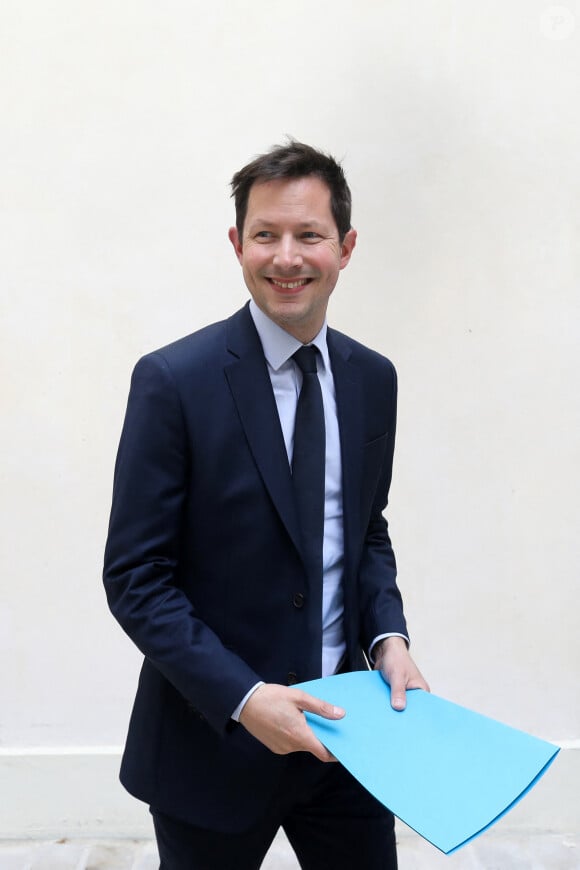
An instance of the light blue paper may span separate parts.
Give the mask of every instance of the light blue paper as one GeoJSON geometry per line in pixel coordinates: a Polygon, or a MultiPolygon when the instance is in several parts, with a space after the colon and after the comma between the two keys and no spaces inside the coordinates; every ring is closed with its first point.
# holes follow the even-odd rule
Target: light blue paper
{"type": "Polygon", "coordinates": [[[407,709],[395,712],[390,705],[390,690],[378,671],[343,674],[303,683],[296,687],[345,709],[348,713],[342,720],[330,721],[309,713],[305,714],[316,735],[335,757],[379,800],[404,822],[447,855],[492,825],[538,781],[559,752],[558,747],[422,690],[407,691],[407,709]]]}

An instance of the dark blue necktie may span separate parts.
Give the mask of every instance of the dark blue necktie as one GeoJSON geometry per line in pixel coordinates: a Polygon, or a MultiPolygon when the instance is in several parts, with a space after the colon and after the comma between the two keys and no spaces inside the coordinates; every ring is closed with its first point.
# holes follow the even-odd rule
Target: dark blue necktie
{"type": "Polygon", "coordinates": [[[317,370],[318,350],[312,346],[302,346],[292,356],[303,373],[303,382],[298,400],[295,421],[292,467],[292,479],[306,565],[311,586],[311,593],[317,598],[322,594],[322,559],[325,495],[325,426],[322,396],[317,370]]]}

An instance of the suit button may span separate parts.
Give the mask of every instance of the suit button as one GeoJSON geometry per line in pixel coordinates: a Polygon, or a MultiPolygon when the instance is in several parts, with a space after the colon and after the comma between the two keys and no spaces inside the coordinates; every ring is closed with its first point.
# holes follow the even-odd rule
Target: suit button
{"type": "Polygon", "coordinates": [[[287,682],[288,686],[294,685],[298,682],[298,678],[296,673],[292,671],[288,673],[287,678],[287,682]]]}
{"type": "Polygon", "coordinates": [[[189,702],[187,702],[187,706],[189,711],[191,715],[202,721],[206,721],[204,714],[200,711],[192,704],[189,702]]]}
{"type": "Polygon", "coordinates": [[[303,607],[304,603],[304,594],[299,592],[295,592],[293,596],[293,606],[299,609],[303,607]]]}

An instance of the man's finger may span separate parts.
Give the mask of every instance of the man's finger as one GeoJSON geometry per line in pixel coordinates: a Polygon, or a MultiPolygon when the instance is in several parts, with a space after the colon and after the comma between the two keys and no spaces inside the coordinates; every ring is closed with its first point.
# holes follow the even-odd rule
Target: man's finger
{"type": "Polygon", "coordinates": [[[316,738],[313,732],[311,732],[312,739],[305,742],[305,750],[309,752],[322,762],[326,763],[329,762],[335,762],[337,760],[321,742],[316,738]]]}
{"type": "Polygon", "coordinates": [[[429,692],[431,691],[428,683],[420,676],[410,679],[407,685],[407,689],[422,689],[425,691],[429,692]]]}
{"type": "Polygon", "coordinates": [[[304,742],[304,750],[312,754],[319,760],[324,763],[331,762],[336,762],[337,760],[324,745],[315,736],[314,732],[309,727],[309,736],[304,742]]]}

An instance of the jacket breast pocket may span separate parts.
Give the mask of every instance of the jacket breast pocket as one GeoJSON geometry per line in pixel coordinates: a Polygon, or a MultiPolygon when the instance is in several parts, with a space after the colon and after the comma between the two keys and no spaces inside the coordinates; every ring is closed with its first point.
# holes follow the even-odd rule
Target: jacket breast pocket
{"type": "Polygon", "coordinates": [[[372,439],[364,444],[364,451],[373,451],[378,448],[384,450],[389,435],[388,431],[383,434],[377,437],[372,439]]]}
{"type": "Polygon", "coordinates": [[[368,494],[374,492],[376,488],[383,464],[387,448],[388,440],[388,431],[382,435],[373,439],[365,444],[363,450],[363,493],[368,494]]]}

